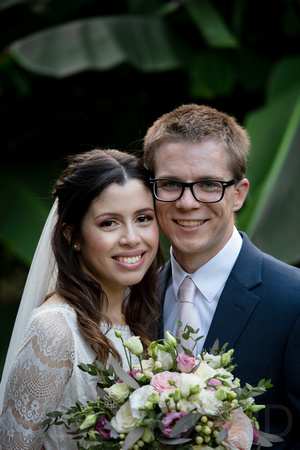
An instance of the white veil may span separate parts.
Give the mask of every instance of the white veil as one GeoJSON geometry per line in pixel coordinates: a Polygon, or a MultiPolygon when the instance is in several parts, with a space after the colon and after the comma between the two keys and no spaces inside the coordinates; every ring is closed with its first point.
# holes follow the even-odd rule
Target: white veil
{"type": "Polygon", "coordinates": [[[16,356],[21,344],[23,335],[28,324],[28,318],[33,310],[42,304],[47,294],[52,291],[55,287],[57,273],[57,269],[54,255],[51,246],[52,233],[57,220],[57,199],[56,199],[49,214],[35,252],[25,285],[18,311],[13,330],[7,354],[2,376],[0,387],[0,411],[2,410],[3,398],[7,379],[16,356]]]}

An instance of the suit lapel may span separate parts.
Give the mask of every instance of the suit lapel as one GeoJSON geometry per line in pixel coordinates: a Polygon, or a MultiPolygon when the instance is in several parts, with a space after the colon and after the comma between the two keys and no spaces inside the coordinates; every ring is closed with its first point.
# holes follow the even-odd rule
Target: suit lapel
{"type": "Polygon", "coordinates": [[[221,346],[227,342],[229,343],[229,348],[234,347],[246,324],[260,300],[258,296],[250,290],[262,282],[261,281],[262,254],[251,242],[244,233],[241,233],[243,240],[242,248],[238,258],[226,283],[218,304],[207,338],[204,344],[204,348],[208,350],[214,343],[218,337],[221,346]]]}
{"type": "Polygon", "coordinates": [[[204,345],[205,350],[209,350],[212,346],[218,337],[220,345],[221,346],[228,342],[230,348],[234,347],[247,322],[259,301],[258,297],[243,286],[230,277],[226,284],[220,299],[204,345]]]}
{"type": "Polygon", "coordinates": [[[169,280],[172,274],[171,271],[171,264],[170,260],[168,260],[163,267],[159,275],[158,298],[160,299],[162,307],[163,307],[166,290],[168,286],[169,280]]]}

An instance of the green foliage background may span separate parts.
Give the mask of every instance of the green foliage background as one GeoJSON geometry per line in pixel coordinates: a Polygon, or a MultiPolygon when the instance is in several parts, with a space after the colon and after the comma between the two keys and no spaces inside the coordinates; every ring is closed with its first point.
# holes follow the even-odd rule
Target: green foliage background
{"type": "Polygon", "coordinates": [[[112,147],[141,154],[142,138],[149,125],[160,115],[183,103],[205,103],[235,116],[249,131],[252,147],[247,176],[250,180],[250,192],[246,203],[238,216],[238,228],[243,229],[261,249],[291,264],[300,265],[299,225],[300,221],[299,196],[300,142],[300,0],[274,0],[270,8],[261,8],[261,2],[241,0],[113,0],[106,2],[99,0],[0,0],[0,188],[0,329],[3,353],[0,357],[0,370],[30,262],[46,217],[51,206],[51,185],[65,165],[65,156],[97,147],[112,147]]]}

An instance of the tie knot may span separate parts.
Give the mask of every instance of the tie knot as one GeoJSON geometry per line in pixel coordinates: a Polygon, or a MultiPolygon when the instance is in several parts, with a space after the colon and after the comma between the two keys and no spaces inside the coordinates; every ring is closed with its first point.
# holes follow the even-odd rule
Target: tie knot
{"type": "Polygon", "coordinates": [[[181,284],[179,291],[180,291],[180,300],[181,304],[183,302],[194,303],[195,297],[196,287],[194,283],[191,278],[187,277],[186,277],[181,284]]]}

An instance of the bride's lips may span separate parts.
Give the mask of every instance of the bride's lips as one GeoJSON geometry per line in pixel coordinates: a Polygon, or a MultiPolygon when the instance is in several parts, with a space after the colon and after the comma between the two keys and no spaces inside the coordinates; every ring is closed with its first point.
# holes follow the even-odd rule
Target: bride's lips
{"type": "Polygon", "coordinates": [[[116,262],[116,263],[122,267],[129,269],[134,269],[138,268],[143,264],[145,257],[146,252],[141,250],[139,251],[131,252],[119,254],[112,257],[116,262]]]}

